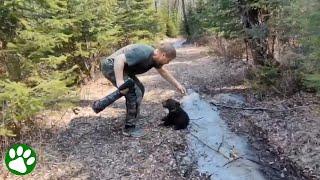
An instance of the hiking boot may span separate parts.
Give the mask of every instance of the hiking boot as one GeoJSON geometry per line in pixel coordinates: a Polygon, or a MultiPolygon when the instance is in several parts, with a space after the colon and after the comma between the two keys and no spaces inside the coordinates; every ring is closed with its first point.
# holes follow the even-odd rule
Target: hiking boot
{"type": "Polygon", "coordinates": [[[144,135],[144,132],[142,128],[137,127],[134,125],[125,125],[125,128],[124,128],[122,133],[124,133],[122,134],[128,137],[140,137],[144,135]]]}

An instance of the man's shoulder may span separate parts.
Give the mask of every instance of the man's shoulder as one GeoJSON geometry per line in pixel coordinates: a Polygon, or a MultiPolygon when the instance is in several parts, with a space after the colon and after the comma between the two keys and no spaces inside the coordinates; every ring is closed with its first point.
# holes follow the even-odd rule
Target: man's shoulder
{"type": "Polygon", "coordinates": [[[137,43],[135,44],[131,44],[126,46],[126,48],[131,49],[140,48],[138,49],[149,50],[154,50],[154,47],[150,46],[152,45],[144,44],[137,43]]]}
{"type": "Polygon", "coordinates": [[[126,50],[124,52],[126,58],[126,62],[127,62],[129,66],[134,65],[139,63],[143,63],[149,61],[150,57],[153,53],[154,52],[154,48],[149,45],[143,44],[131,44],[127,46],[125,46],[126,50]]]}
{"type": "Polygon", "coordinates": [[[152,54],[154,50],[154,48],[152,46],[144,44],[132,44],[126,47],[128,48],[126,52],[126,54],[125,52],[126,57],[131,56],[133,56],[137,58],[142,58],[146,59],[149,58],[150,54],[152,54]]]}

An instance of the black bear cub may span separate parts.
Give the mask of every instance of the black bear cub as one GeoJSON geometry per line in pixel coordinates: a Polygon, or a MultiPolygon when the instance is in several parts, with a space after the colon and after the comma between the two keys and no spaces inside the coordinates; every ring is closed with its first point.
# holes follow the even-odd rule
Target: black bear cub
{"type": "Polygon", "coordinates": [[[179,102],[172,99],[168,99],[162,103],[163,107],[167,108],[169,110],[169,114],[161,120],[165,122],[161,125],[168,126],[169,126],[173,125],[175,130],[185,129],[188,126],[189,122],[189,117],[187,113],[180,107],[180,103],[179,102]]]}

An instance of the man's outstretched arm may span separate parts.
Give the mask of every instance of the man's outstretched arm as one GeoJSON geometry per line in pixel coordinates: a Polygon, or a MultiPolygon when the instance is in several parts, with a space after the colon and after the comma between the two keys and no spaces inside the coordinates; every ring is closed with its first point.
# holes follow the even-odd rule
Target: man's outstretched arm
{"type": "Polygon", "coordinates": [[[170,72],[162,68],[158,68],[160,69],[157,69],[158,73],[165,79],[173,85],[183,94],[187,93],[186,92],[185,86],[184,88],[173,76],[172,76],[170,72]]]}

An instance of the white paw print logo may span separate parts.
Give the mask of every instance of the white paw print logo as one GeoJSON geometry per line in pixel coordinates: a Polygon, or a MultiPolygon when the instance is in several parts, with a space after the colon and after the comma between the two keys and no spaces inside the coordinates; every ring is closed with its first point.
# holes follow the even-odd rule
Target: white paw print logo
{"type": "Polygon", "coordinates": [[[5,159],[5,163],[9,171],[14,174],[19,175],[24,175],[28,174],[34,170],[36,163],[36,154],[34,150],[30,147],[24,144],[15,144],[7,151],[5,159]]]}

